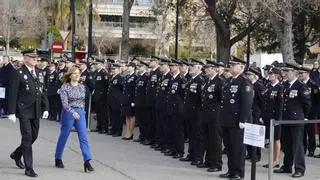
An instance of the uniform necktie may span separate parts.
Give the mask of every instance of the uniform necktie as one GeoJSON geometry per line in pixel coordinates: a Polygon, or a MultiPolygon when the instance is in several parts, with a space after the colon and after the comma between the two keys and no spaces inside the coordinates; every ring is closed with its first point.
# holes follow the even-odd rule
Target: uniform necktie
{"type": "Polygon", "coordinates": [[[35,79],[37,79],[37,78],[36,74],[34,70],[31,70],[32,77],[35,79]]]}

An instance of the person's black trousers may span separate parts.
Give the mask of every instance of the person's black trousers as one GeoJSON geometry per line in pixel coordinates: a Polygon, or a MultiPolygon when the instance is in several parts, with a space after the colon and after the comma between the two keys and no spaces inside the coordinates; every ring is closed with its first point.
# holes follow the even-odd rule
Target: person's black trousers
{"type": "Polygon", "coordinates": [[[110,110],[109,113],[110,111],[111,127],[112,125],[111,130],[111,132],[119,134],[122,134],[122,131],[123,119],[121,115],[121,112],[119,107],[116,107],[110,106],[110,110]]]}
{"type": "Polygon", "coordinates": [[[299,172],[304,173],[305,171],[305,160],[304,147],[303,140],[304,130],[304,126],[283,126],[282,129],[282,133],[283,139],[281,142],[282,148],[283,146],[284,158],[284,168],[291,169],[292,169],[293,164],[294,166],[295,172],[299,172]]]}
{"type": "Polygon", "coordinates": [[[228,161],[228,172],[232,174],[236,174],[240,176],[240,177],[244,177],[245,175],[245,146],[243,143],[244,130],[237,127],[222,127],[223,137],[224,142],[226,146],[228,161]]]}
{"type": "Polygon", "coordinates": [[[184,154],[184,141],[185,143],[184,136],[184,122],[182,118],[178,114],[174,114],[174,115],[168,117],[169,131],[170,129],[169,138],[169,142],[171,142],[171,146],[173,151],[176,153],[180,154],[184,154]]]}
{"type": "Polygon", "coordinates": [[[221,137],[222,133],[221,128],[218,124],[208,123],[204,123],[202,124],[203,128],[204,144],[205,150],[205,162],[209,164],[212,167],[222,168],[222,139],[221,137]]]}
{"type": "Polygon", "coordinates": [[[19,116],[20,127],[21,137],[22,135],[21,144],[13,153],[15,158],[20,159],[22,155],[23,157],[26,170],[30,170],[33,169],[33,156],[32,145],[36,140],[38,138],[39,128],[39,119],[32,119],[19,116]]]}
{"type": "Polygon", "coordinates": [[[307,149],[309,153],[314,153],[316,148],[316,142],[315,133],[313,129],[313,124],[306,124],[304,130],[304,152],[306,153],[307,149]]]}
{"type": "Polygon", "coordinates": [[[148,130],[146,129],[148,128],[147,123],[148,125],[147,118],[147,109],[144,107],[136,107],[135,110],[136,121],[140,122],[139,123],[139,127],[140,135],[139,135],[141,139],[146,139],[148,130]]]}

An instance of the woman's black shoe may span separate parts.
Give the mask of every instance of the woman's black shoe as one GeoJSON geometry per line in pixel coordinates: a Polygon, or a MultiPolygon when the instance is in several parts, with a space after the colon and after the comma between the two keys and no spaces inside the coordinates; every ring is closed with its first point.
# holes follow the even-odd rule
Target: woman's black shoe
{"type": "Polygon", "coordinates": [[[91,172],[95,170],[94,169],[91,165],[90,162],[90,160],[86,160],[88,161],[85,161],[84,166],[84,172],[91,171],[91,172]]]}
{"type": "Polygon", "coordinates": [[[132,140],[133,139],[133,135],[129,136],[131,137],[123,137],[122,140],[132,140]]]}
{"type": "Polygon", "coordinates": [[[56,159],[55,162],[55,166],[58,168],[64,168],[64,165],[62,160],[60,159],[56,159]]]}

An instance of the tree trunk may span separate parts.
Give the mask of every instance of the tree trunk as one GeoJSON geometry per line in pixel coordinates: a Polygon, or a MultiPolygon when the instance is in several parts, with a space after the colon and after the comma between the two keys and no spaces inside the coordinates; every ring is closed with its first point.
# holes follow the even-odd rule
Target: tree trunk
{"type": "Polygon", "coordinates": [[[274,30],[275,30],[277,37],[280,42],[280,47],[283,57],[283,61],[286,62],[295,62],[294,58],[293,45],[293,37],[292,22],[293,22],[292,15],[292,6],[289,2],[285,8],[283,8],[283,16],[281,19],[272,12],[269,13],[271,13],[270,17],[270,21],[274,30]]]}
{"type": "Polygon", "coordinates": [[[216,45],[217,53],[217,58],[216,58],[218,62],[222,62],[226,64],[227,64],[230,58],[230,49],[231,45],[230,40],[230,33],[223,31],[216,26],[216,41],[217,47],[216,45]]]}
{"type": "Polygon", "coordinates": [[[122,34],[121,51],[121,60],[125,60],[128,61],[129,59],[129,52],[130,48],[129,43],[129,33],[130,25],[129,23],[130,13],[134,0],[125,0],[123,3],[123,8],[122,25],[122,34]]]}
{"type": "Polygon", "coordinates": [[[306,30],[305,31],[306,23],[306,14],[303,10],[303,12],[301,12],[297,15],[293,25],[295,27],[294,30],[294,57],[298,64],[303,64],[304,58],[307,50],[306,41],[307,43],[307,38],[305,34],[306,30]]]}

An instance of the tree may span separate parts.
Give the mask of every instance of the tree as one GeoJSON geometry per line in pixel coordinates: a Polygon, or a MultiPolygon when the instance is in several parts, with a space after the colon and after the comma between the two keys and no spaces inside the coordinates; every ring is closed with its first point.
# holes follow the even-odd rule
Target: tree
{"type": "Polygon", "coordinates": [[[261,13],[254,13],[259,10],[252,7],[250,1],[240,1],[228,0],[224,1],[220,0],[203,0],[209,14],[215,24],[216,33],[217,53],[217,60],[224,62],[228,62],[230,55],[230,48],[236,43],[242,40],[246,36],[254,29],[263,22],[264,18],[261,13]],[[249,27],[248,25],[250,20],[251,22],[249,27]]]}
{"type": "Polygon", "coordinates": [[[18,37],[25,37],[38,36],[44,33],[47,27],[47,23],[48,23],[47,19],[48,15],[46,10],[49,5],[50,7],[50,1],[32,0],[33,1],[23,0],[3,0],[1,6],[2,8],[0,12],[0,34],[3,38],[6,44],[6,52],[8,52],[10,47],[10,42],[18,37]]]}
{"type": "Polygon", "coordinates": [[[269,19],[261,29],[259,29],[260,34],[254,35],[257,40],[259,49],[271,52],[279,48],[283,55],[284,61],[289,62],[295,61],[300,64],[302,64],[308,48],[320,42],[320,11],[319,9],[320,5],[318,0],[291,0],[281,1],[270,0],[266,1],[258,1],[258,5],[262,7],[268,15],[269,19]]]}
{"type": "MultiPolygon", "coordinates": [[[[93,35],[93,39],[94,47],[95,47],[98,54],[98,57],[101,58],[103,53],[108,50],[111,50],[114,43],[115,43],[115,39],[110,36],[110,33],[103,31],[102,34],[95,34],[93,35]]],[[[99,24],[97,22],[93,25],[96,27],[99,27],[99,24]]]]}
{"type": "Polygon", "coordinates": [[[129,59],[129,53],[130,49],[129,40],[130,36],[129,38],[130,23],[129,21],[131,9],[133,5],[134,1],[135,0],[124,0],[123,3],[123,13],[122,22],[123,20],[122,29],[122,34],[121,51],[121,60],[124,60],[128,61],[129,59]]]}

